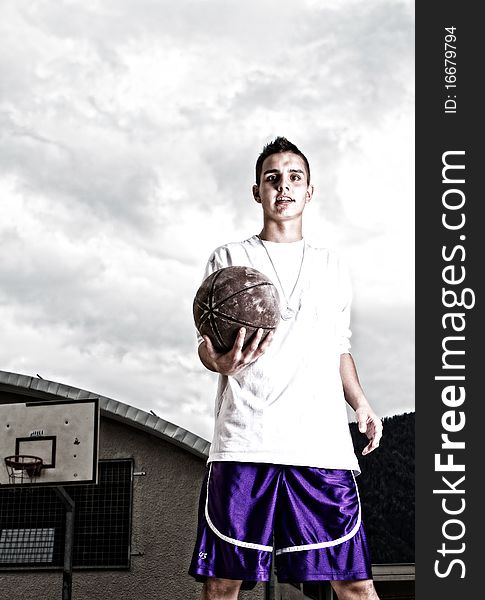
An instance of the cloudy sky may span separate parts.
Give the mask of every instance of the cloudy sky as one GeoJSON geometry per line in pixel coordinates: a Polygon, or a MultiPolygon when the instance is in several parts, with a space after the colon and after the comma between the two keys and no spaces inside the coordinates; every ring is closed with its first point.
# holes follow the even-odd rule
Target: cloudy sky
{"type": "Polygon", "coordinates": [[[307,212],[304,233],[309,241],[338,249],[350,264],[354,284],[353,351],[367,396],[381,417],[414,410],[414,271],[414,154],[414,14],[411,0],[264,0],[241,2],[222,0],[3,0],[0,24],[0,369],[51,379],[111,397],[149,411],[211,439],[215,378],[198,363],[191,307],[208,255],[218,244],[246,238],[260,230],[260,207],[251,198],[255,160],[265,143],[282,134],[296,143],[309,158],[316,190],[307,212]]]}

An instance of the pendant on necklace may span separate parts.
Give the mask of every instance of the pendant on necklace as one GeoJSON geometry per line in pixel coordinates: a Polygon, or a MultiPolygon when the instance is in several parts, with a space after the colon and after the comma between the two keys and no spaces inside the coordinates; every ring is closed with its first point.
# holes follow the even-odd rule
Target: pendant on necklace
{"type": "Polygon", "coordinates": [[[287,306],[281,313],[281,318],[286,321],[291,319],[295,317],[296,313],[297,312],[293,309],[287,306]]]}

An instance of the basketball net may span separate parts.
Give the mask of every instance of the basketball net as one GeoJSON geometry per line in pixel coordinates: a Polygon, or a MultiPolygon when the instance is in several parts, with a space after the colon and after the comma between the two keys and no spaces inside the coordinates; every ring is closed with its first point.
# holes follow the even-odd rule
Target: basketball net
{"type": "Polygon", "coordinates": [[[35,482],[41,473],[43,466],[43,459],[38,457],[29,455],[17,455],[5,457],[5,464],[9,478],[9,484],[31,484],[35,482]]]}

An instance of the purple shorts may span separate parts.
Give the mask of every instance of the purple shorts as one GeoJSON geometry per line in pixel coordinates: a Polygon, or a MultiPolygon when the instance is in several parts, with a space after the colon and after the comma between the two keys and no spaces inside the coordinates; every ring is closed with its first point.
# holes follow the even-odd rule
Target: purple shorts
{"type": "Polygon", "coordinates": [[[370,556],[361,518],[361,507],[356,483],[352,471],[258,463],[214,462],[209,465],[201,490],[197,539],[189,571],[190,575],[203,582],[208,577],[244,580],[243,589],[252,588],[257,581],[266,581],[270,579],[273,550],[275,557],[275,571],[279,582],[299,582],[325,580],[372,579],[370,556]]]}

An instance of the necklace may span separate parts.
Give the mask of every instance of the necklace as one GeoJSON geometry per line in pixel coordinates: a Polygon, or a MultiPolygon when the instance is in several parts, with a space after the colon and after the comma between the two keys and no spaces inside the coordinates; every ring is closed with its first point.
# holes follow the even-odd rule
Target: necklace
{"type": "Polygon", "coordinates": [[[264,249],[274,271],[285,300],[286,307],[281,314],[281,318],[286,321],[295,317],[299,310],[300,306],[296,309],[290,306],[292,298],[300,278],[304,262],[306,246],[306,242],[304,240],[303,247],[302,258],[297,276],[292,290],[288,298],[286,295],[285,291],[276,268],[269,252],[261,237],[258,235],[256,236],[264,249]]]}

